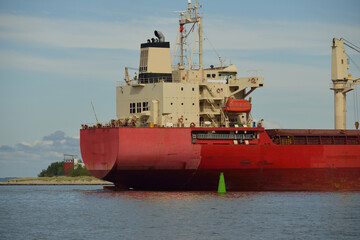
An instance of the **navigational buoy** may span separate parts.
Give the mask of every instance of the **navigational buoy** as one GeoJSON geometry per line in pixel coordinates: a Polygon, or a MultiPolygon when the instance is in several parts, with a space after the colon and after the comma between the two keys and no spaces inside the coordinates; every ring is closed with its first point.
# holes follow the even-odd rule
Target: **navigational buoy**
{"type": "Polygon", "coordinates": [[[221,171],[220,175],[218,189],[218,193],[226,193],[226,189],[224,175],[221,171]]]}

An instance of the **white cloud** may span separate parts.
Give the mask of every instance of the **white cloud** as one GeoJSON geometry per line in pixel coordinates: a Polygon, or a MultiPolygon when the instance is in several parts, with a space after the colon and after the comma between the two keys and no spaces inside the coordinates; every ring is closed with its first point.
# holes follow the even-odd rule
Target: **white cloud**
{"type": "MultiPolygon", "coordinates": [[[[177,18],[147,16],[142,19],[130,19],[122,22],[118,21],[84,21],[34,17],[4,14],[0,14],[0,39],[16,42],[26,45],[32,45],[44,47],[67,48],[121,49],[128,49],[138,51],[140,43],[151,37],[155,28],[160,29],[173,44],[175,39],[177,26],[177,18]]],[[[242,50],[270,50],[279,49],[288,50],[296,54],[319,55],[330,55],[331,37],[345,37],[351,39],[360,39],[360,27],[340,25],[317,22],[283,22],[260,19],[245,19],[241,17],[214,17],[205,19],[204,29],[211,42],[217,50],[239,50],[240,55],[242,50]]],[[[75,58],[72,56],[60,58],[55,56],[25,53],[17,50],[0,50],[0,66],[4,69],[37,71],[88,77],[93,77],[98,79],[113,80],[122,75],[123,67],[127,64],[137,65],[138,59],[129,59],[129,55],[120,55],[115,58],[108,53],[100,57],[94,55],[75,58]]],[[[211,46],[206,40],[203,48],[210,50],[211,46]]],[[[284,58],[283,62],[288,63],[284,58]]]]}
{"type": "Polygon", "coordinates": [[[216,20],[210,19],[205,24],[205,29],[206,33],[214,44],[219,48],[224,49],[291,49],[300,53],[313,54],[320,54],[329,55],[329,48],[328,43],[330,44],[333,37],[342,37],[352,39],[360,39],[360,26],[354,26],[316,22],[296,21],[282,22],[270,20],[258,19],[251,19],[251,20],[240,18],[226,18],[222,17],[220,21],[218,17],[216,20]]]}
{"type": "MultiPolygon", "coordinates": [[[[139,44],[152,36],[152,30],[156,28],[164,32],[168,40],[175,41],[177,25],[177,19],[154,16],[147,16],[142,19],[131,19],[124,21],[84,21],[34,17],[4,14],[0,14],[0,39],[41,44],[65,48],[90,48],[113,49],[129,49],[138,50],[139,44]]],[[[303,49],[312,54],[315,49],[316,53],[329,54],[322,51],[324,44],[330,41],[332,37],[342,37],[354,39],[360,39],[360,26],[339,25],[319,22],[294,21],[282,22],[265,19],[247,19],[240,17],[215,17],[205,19],[204,30],[211,41],[218,49],[274,49],[278,48],[285,49],[303,49]]]]}
{"type": "Polygon", "coordinates": [[[80,158],[80,143],[79,138],[67,137],[63,131],[57,131],[47,136],[44,136],[42,140],[37,140],[32,143],[22,142],[13,147],[7,146],[0,146],[0,176],[4,177],[9,176],[36,176],[41,170],[46,168],[50,163],[63,160],[63,153],[72,154],[77,154],[80,158]]]}
{"type": "Polygon", "coordinates": [[[26,146],[32,146],[30,143],[24,142],[19,143],[26,146]]]}
{"type": "Polygon", "coordinates": [[[159,26],[168,25],[169,19],[162,19],[159,21],[150,17],[142,22],[139,20],[131,20],[124,22],[81,21],[47,18],[20,16],[16,15],[0,14],[0,26],[2,30],[0,35],[0,39],[32,43],[43,44],[51,46],[66,48],[79,48],[124,49],[138,49],[140,41],[146,41],[146,36],[153,33],[148,30],[154,28],[156,23],[159,26]],[[139,39],[139,43],[134,44],[134,39],[139,39]]]}
{"type": "Polygon", "coordinates": [[[42,141],[43,144],[47,145],[51,145],[55,142],[51,141],[42,141]]]}
{"type": "Polygon", "coordinates": [[[62,158],[63,156],[63,154],[58,152],[49,152],[49,155],[53,156],[57,158],[62,158]]]}
{"type": "Polygon", "coordinates": [[[120,70],[117,68],[113,68],[114,64],[112,59],[104,59],[102,62],[98,59],[91,59],[87,58],[81,59],[58,59],[51,57],[40,56],[30,55],[13,51],[0,50],[0,65],[2,69],[9,69],[16,70],[18,69],[30,71],[46,72],[50,73],[67,74],[78,76],[93,77],[104,80],[114,80],[116,76],[120,76],[120,70]],[[106,61],[108,65],[102,63],[106,61]]]}

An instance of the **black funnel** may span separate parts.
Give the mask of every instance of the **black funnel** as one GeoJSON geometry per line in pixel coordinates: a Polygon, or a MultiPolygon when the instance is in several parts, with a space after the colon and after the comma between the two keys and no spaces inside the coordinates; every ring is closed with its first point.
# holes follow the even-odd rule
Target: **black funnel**
{"type": "Polygon", "coordinates": [[[165,36],[159,31],[155,30],[154,32],[155,36],[159,39],[159,42],[165,42],[165,36]]]}

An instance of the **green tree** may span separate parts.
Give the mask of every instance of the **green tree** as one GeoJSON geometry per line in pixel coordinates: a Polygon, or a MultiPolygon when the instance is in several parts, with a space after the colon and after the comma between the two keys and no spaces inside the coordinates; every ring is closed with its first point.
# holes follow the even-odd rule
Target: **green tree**
{"type": "Polygon", "coordinates": [[[79,166],[75,169],[76,168],[71,169],[67,175],[72,177],[81,176],[91,176],[91,174],[86,168],[86,167],[79,166]]]}
{"type": "Polygon", "coordinates": [[[64,174],[64,162],[53,162],[55,163],[51,163],[45,171],[45,169],[41,171],[38,175],[38,177],[48,177],[59,176],[63,176],[64,174]]]}

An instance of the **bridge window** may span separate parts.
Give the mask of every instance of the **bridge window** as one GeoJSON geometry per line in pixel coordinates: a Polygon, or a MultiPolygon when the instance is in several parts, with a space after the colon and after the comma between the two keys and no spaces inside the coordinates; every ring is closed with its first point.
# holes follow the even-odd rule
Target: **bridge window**
{"type": "Polygon", "coordinates": [[[130,103],[130,113],[135,113],[135,103],[130,103]]]}
{"type": "Polygon", "coordinates": [[[141,102],[138,102],[137,105],[137,113],[141,113],[141,102]]]}
{"type": "Polygon", "coordinates": [[[143,102],[143,111],[148,111],[148,102],[143,102]]]}

